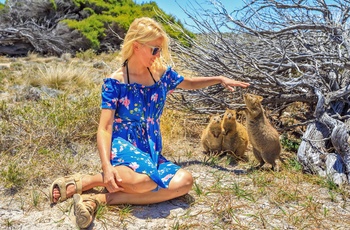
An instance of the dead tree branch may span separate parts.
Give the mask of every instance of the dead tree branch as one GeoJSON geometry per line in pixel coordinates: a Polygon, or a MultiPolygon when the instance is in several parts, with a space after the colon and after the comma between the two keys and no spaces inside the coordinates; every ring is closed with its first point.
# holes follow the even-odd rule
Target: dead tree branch
{"type": "MultiPolygon", "coordinates": [[[[349,175],[350,166],[349,159],[349,129],[350,101],[350,39],[349,20],[350,2],[337,0],[329,4],[322,0],[312,1],[250,0],[240,9],[227,9],[217,0],[210,0],[211,8],[207,8],[195,2],[182,9],[193,22],[192,27],[197,32],[197,39],[193,41],[189,39],[190,48],[175,42],[174,50],[189,69],[203,76],[214,75],[224,75],[239,80],[252,83],[248,91],[265,97],[263,103],[267,110],[275,112],[277,122],[287,107],[294,103],[302,103],[315,110],[313,114],[310,110],[308,116],[295,116],[306,118],[299,124],[307,124],[298,153],[298,158],[306,171],[330,176],[338,183],[343,183],[349,175]],[[341,122],[340,117],[344,118],[341,122]]],[[[239,88],[235,95],[230,95],[218,86],[214,86],[209,89],[188,93],[183,92],[183,98],[187,101],[186,105],[192,105],[191,109],[201,108],[199,112],[213,108],[236,107],[243,102],[241,95],[246,91],[239,88]]]]}

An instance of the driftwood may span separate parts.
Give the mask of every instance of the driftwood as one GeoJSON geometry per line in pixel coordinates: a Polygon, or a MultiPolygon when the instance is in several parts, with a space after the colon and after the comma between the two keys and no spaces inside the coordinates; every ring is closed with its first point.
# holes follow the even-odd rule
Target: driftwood
{"type": "Polygon", "coordinates": [[[67,38],[63,38],[69,34],[70,37],[74,37],[76,42],[81,42],[80,48],[89,43],[80,35],[75,31],[71,31],[63,25],[58,25],[54,30],[50,31],[38,29],[37,27],[24,27],[21,25],[15,28],[11,27],[4,29],[0,29],[0,54],[4,55],[15,56],[22,56],[26,55],[31,52],[53,55],[60,55],[64,53],[71,53],[75,52],[74,47],[68,46],[65,42],[67,38]]]}
{"type": "MultiPolygon", "coordinates": [[[[84,11],[84,3],[77,7],[72,0],[57,0],[53,1],[45,0],[11,0],[6,3],[4,10],[0,14],[0,55],[16,56],[25,55],[31,52],[47,55],[52,55],[59,56],[64,53],[69,53],[74,54],[79,51],[83,51],[89,49],[92,45],[90,41],[82,35],[79,31],[68,28],[66,24],[62,21],[65,19],[70,19],[81,20],[88,16],[84,11]]],[[[106,36],[101,39],[100,48],[99,52],[116,50],[119,46],[118,39],[115,39],[115,34],[111,32],[113,30],[119,32],[121,29],[116,25],[112,23],[106,31],[106,36]]]]}
{"type": "MultiPolygon", "coordinates": [[[[15,56],[20,56],[27,55],[27,54],[35,49],[32,44],[27,42],[23,39],[15,37],[13,38],[7,37],[5,34],[6,38],[7,39],[1,39],[0,37],[0,54],[4,55],[15,56]]],[[[3,30],[1,33],[4,34],[3,30]]]]}
{"type": "MultiPolygon", "coordinates": [[[[203,76],[214,75],[223,75],[239,80],[252,83],[249,89],[238,89],[235,94],[228,93],[219,85],[203,90],[198,90],[190,93],[183,91],[177,99],[183,101],[182,105],[194,111],[208,113],[220,112],[225,108],[240,108],[242,104],[242,95],[247,91],[263,96],[263,105],[269,113],[269,118],[278,125],[278,130],[282,133],[300,126],[304,130],[301,134],[301,143],[297,153],[297,158],[306,172],[327,176],[337,184],[348,183],[350,168],[349,146],[350,118],[350,33],[349,26],[350,6],[349,1],[335,1],[329,4],[322,0],[310,1],[256,0],[246,1],[245,5],[239,9],[228,9],[218,1],[210,0],[211,7],[206,9],[203,4],[193,1],[181,6],[191,22],[189,26],[198,33],[197,40],[188,39],[190,46],[185,46],[174,41],[173,49],[190,70],[203,76]],[[295,111],[293,117],[288,118],[295,120],[292,127],[284,125],[282,118],[288,116],[286,110],[291,108],[296,103],[302,103],[309,111],[295,111]]],[[[176,24],[168,23],[175,29],[181,30],[176,24]]]]}
{"type": "MultiPolygon", "coordinates": [[[[311,173],[315,173],[327,177],[335,182],[335,183],[340,184],[348,183],[349,179],[350,165],[350,151],[349,136],[348,132],[349,128],[342,122],[329,116],[325,110],[326,106],[325,98],[319,90],[315,90],[319,100],[315,110],[316,121],[308,125],[307,129],[302,139],[301,144],[298,150],[298,159],[304,167],[304,170],[311,173]]],[[[338,108],[342,108],[342,106],[335,106],[338,108]]]]}
{"type": "Polygon", "coordinates": [[[64,24],[59,22],[68,18],[76,18],[77,14],[72,7],[74,4],[61,0],[55,1],[57,7],[55,10],[51,1],[19,0],[12,0],[7,2],[5,8],[0,15],[0,55],[6,55],[13,56],[26,55],[31,52],[52,55],[60,55],[64,53],[72,53],[77,49],[85,49],[90,46],[89,42],[78,32],[70,29],[64,24]]]}

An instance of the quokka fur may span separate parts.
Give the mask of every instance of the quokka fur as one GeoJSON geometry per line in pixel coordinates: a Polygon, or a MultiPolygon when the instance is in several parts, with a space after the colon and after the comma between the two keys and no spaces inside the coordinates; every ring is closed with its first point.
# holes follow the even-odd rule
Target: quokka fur
{"type": "Polygon", "coordinates": [[[253,153],[255,157],[260,163],[257,168],[261,168],[266,162],[272,165],[272,170],[276,170],[276,159],[279,159],[283,162],[280,157],[281,151],[281,146],[279,138],[279,134],[276,129],[272,126],[266,116],[265,116],[263,107],[261,103],[263,99],[261,96],[248,93],[244,95],[244,99],[246,106],[245,112],[246,116],[246,124],[249,140],[253,148],[253,153]]]}
{"type": "Polygon", "coordinates": [[[201,144],[203,148],[205,153],[210,154],[218,154],[221,152],[222,144],[222,138],[221,123],[222,119],[221,119],[220,115],[211,115],[209,123],[205,129],[203,130],[201,138],[201,144]]]}
{"type": "Polygon", "coordinates": [[[247,149],[248,143],[248,134],[246,129],[242,124],[237,121],[236,116],[236,111],[231,109],[226,109],[221,123],[222,135],[223,133],[222,150],[223,152],[227,152],[232,154],[236,157],[240,159],[245,159],[245,155],[244,155],[247,149]]]}

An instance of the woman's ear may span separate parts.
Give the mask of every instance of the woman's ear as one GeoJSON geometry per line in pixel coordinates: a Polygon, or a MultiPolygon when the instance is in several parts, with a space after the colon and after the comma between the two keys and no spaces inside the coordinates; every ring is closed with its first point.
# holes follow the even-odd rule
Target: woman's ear
{"type": "Polygon", "coordinates": [[[137,42],[133,42],[133,49],[134,51],[138,51],[139,49],[140,44],[137,42]]]}

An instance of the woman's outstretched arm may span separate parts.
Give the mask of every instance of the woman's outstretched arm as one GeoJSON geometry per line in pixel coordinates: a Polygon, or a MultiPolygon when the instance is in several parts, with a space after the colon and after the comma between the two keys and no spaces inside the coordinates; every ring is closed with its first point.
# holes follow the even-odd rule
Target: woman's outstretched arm
{"type": "Polygon", "coordinates": [[[225,87],[232,91],[234,91],[234,87],[241,87],[245,88],[249,86],[251,84],[244,82],[238,81],[222,76],[214,76],[210,77],[201,77],[185,78],[183,82],[180,83],[178,87],[184,89],[199,89],[207,87],[212,85],[221,84],[225,87]]]}

